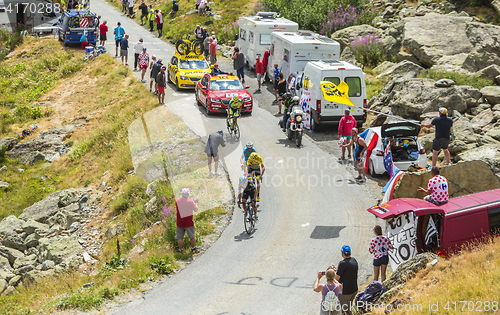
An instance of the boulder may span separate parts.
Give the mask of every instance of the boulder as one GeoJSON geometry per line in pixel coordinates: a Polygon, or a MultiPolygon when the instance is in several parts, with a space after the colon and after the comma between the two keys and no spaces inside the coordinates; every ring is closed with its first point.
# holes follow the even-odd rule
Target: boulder
{"type": "Polygon", "coordinates": [[[46,223],[47,219],[51,216],[55,214],[59,209],[58,205],[59,199],[59,192],[55,192],[42,200],[23,210],[23,213],[19,217],[20,219],[25,220],[33,219],[34,220],[41,223],[46,223]]]}
{"type": "MultiPolygon", "coordinates": [[[[500,145],[494,144],[487,144],[482,146],[471,149],[461,153],[457,156],[462,160],[468,161],[477,160],[481,160],[489,164],[492,169],[496,171],[500,171],[500,145]]],[[[492,185],[490,189],[496,188],[497,187],[492,185]]],[[[480,176],[476,178],[481,178],[480,176]]]]}
{"type": "Polygon", "coordinates": [[[28,219],[28,220],[22,223],[22,228],[25,233],[30,234],[36,233],[41,236],[48,233],[49,227],[47,224],[44,224],[36,221],[32,219],[28,219]]]}
{"type": "Polygon", "coordinates": [[[391,58],[389,57],[395,56],[400,52],[401,46],[401,42],[395,39],[394,37],[390,36],[385,36],[382,41],[383,49],[386,54],[386,57],[391,58]]]}
{"type": "Polygon", "coordinates": [[[456,84],[455,83],[453,80],[447,79],[441,79],[435,82],[435,87],[445,88],[456,84]]]}
{"type": "Polygon", "coordinates": [[[7,137],[0,140],[0,148],[4,146],[5,146],[7,151],[13,148],[18,142],[17,138],[7,137]]]}
{"type": "Polygon", "coordinates": [[[12,286],[8,286],[3,293],[3,295],[8,296],[17,294],[17,290],[12,286]]]}
{"type": "Polygon", "coordinates": [[[492,110],[488,108],[488,109],[484,110],[472,119],[471,122],[473,130],[477,133],[479,133],[482,128],[489,124],[493,122],[494,119],[492,110]]]}
{"type": "Polygon", "coordinates": [[[382,78],[380,77],[388,76],[400,73],[412,72],[421,73],[425,69],[420,66],[410,61],[403,61],[399,63],[388,69],[382,73],[377,76],[377,78],[382,78]]]}
{"type": "Polygon", "coordinates": [[[20,233],[23,231],[22,228],[23,221],[12,215],[5,218],[1,221],[0,222],[0,235],[4,237],[10,235],[15,235],[19,232],[20,233]]]}
{"type": "Polygon", "coordinates": [[[43,161],[45,158],[45,156],[39,152],[37,151],[33,151],[23,155],[20,159],[20,163],[24,164],[25,165],[32,165],[36,162],[39,161],[43,161]]]}
{"type": "Polygon", "coordinates": [[[448,149],[451,154],[454,155],[465,151],[471,148],[466,144],[464,142],[459,140],[455,140],[455,141],[450,142],[448,149]]]}
{"type": "Polygon", "coordinates": [[[468,53],[460,53],[450,56],[446,55],[442,57],[436,61],[435,65],[432,66],[433,69],[440,69],[445,70],[462,72],[469,73],[477,71],[476,58],[472,55],[468,53]]]}
{"type": "Polygon", "coordinates": [[[438,60],[444,56],[450,56],[463,53],[470,53],[474,48],[466,34],[467,24],[473,20],[469,17],[457,17],[430,13],[420,17],[415,17],[405,18],[404,33],[404,38],[402,42],[403,49],[414,54],[417,59],[426,67],[430,67],[437,63],[438,60]],[[438,32],[435,30],[444,30],[438,32]]]}
{"type": "Polygon", "coordinates": [[[42,262],[46,260],[51,260],[58,264],[66,258],[76,255],[80,252],[82,248],[79,243],[76,234],[68,237],[62,236],[56,236],[48,239],[46,238],[41,238],[39,241],[40,245],[38,247],[39,252],[38,259],[39,262],[42,262]]]}
{"type": "Polygon", "coordinates": [[[435,259],[441,259],[436,254],[427,252],[428,253],[424,253],[418,254],[411,258],[407,261],[399,265],[389,278],[383,282],[384,288],[388,291],[400,285],[404,285],[409,280],[413,278],[418,272],[426,267],[427,263],[435,259]]]}
{"type": "Polygon", "coordinates": [[[487,67],[480,70],[475,73],[474,72],[474,77],[477,77],[491,80],[494,84],[496,77],[500,75],[500,66],[498,65],[491,65],[487,67]]]}
{"type": "Polygon", "coordinates": [[[361,67],[361,65],[357,60],[351,48],[350,47],[346,47],[342,52],[340,56],[340,60],[348,62],[359,67],[361,67]]]}
{"type": "Polygon", "coordinates": [[[500,26],[475,22],[469,22],[466,27],[466,33],[468,40],[474,47],[477,52],[476,54],[476,66],[480,69],[487,67],[494,64],[500,65],[500,60],[499,56],[500,50],[500,26]]]}
{"type": "Polygon", "coordinates": [[[454,140],[458,140],[463,142],[466,144],[472,143],[476,143],[477,141],[477,136],[473,134],[475,133],[473,131],[473,127],[470,121],[466,118],[461,118],[453,124],[452,132],[454,137],[454,140]]]}
{"type": "Polygon", "coordinates": [[[144,212],[148,214],[155,213],[157,212],[158,208],[158,202],[156,196],[155,196],[144,205],[144,212]]]}
{"type": "Polygon", "coordinates": [[[491,130],[485,135],[487,135],[498,141],[500,141],[500,129],[495,128],[491,130]]]}
{"type": "Polygon", "coordinates": [[[337,41],[341,46],[341,50],[350,45],[350,40],[356,37],[363,37],[369,35],[374,35],[380,38],[383,36],[383,31],[374,27],[369,25],[364,24],[362,25],[358,25],[345,28],[335,32],[331,36],[332,39],[337,41]]]}
{"type": "Polygon", "coordinates": [[[8,281],[13,277],[16,275],[13,273],[13,269],[4,269],[0,268],[0,279],[6,279],[4,280],[8,281]]]}
{"type": "Polygon", "coordinates": [[[432,146],[435,135],[433,134],[428,134],[419,138],[419,140],[422,146],[426,152],[431,152],[432,150],[432,146]]]}
{"type": "Polygon", "coordinates": [[[472,108],[477,106],[479,105],[479,101],[482,97],[482,93],[477,89],[471,86],[467,86],[463,85],[464,86],[456,86],[457,90],[461,93],[466,103],[468,108],[472,108]]]}
{"type": "Polygon", "coordinates": [[[480,90],[480,91],[485,99],[492,105],[500,104],[500,87],[498,86],[487,86],[480,90]]]}
{"type": "Polygon", "coordinates": [[[21,276],[18,275],[9,280],[9,286],[15,287],[19,284],[21,280],[21,276]]]}
{"type": "Polygon", "coordinates": [[[10,263],[8,259],[5,257],[1,255],[0,256],[0,270],[3,269],[7,270],[11,270],[12,268],[10,263]]]}
{"type": "Polygon", "coordinates": [[[21,257],[17,259],[13,265],[14,270],[15,269],[18,269],[27,266],[33,266],[37,263],[37,259],[36,255],[32,254],[32,255],[21,257]]]}
{"type": "Polygon", "coordinates": [[[27,249],[25,244],[24,243],[24,239],[20,236],[22,235],[11,235],[4,237],[4,238],[1,243],[3,245],[7,247],[15,249],[20,251],[23,252],[27,249]]]}
{"type": "Polygon", "coordinates": [[[496,78],[495,76],[495,80],[496,84],[500,85],[500,76],[499,74],[496,78]]]}
{"type": "Polygon", "coordinates": [[[13,265],[17,259],[24,257],[24,254],[21,252],[15,249],[3,246],[0,246],[0,256],[7,258],[10,264],[13,265]]]}
{"type": "Polygon", "coordinates": [[[35,233],[33,234],[28,235],[24,241],[24,244],[26,247],[27,248],[37,247],[39,245],[39,241],[40,236],[35,233]]]}
{"type": "Polygon", "coordinates": [[[64,145],[63,141],[70,136],[71,133],[76,129],[76,125],[66,125],[64,126],[56,127],[44,132],[41,132],[37,137],[16,145],[8,153],[9,157],[14,158],[18,158],[25,155],[29,153],[38,151],[43,154],[52,154],[56,152],[56,147],[64,145]]]}
{"type": "Polygon", "coordinates": [[[61,208],[68,206],[73,203],[77,203],[80,198],[79,194],[78,193],[75,189],[67,189],[69,190],[64,190],[59,193],[59,199],[58,206],[61,208]]]}
{"type": "MultiPolygon", "coordinates": [[[[447,167],[441,168],[441,175],[445,177],[448,181],[448,190],[450,197],[457,197],[463,195],[484,191],[500,187],[500,179],[492,171],[488,164],[483,161],[479,156],[470,161],[462,161],[447,167]],[[476,180],[481,177],[481,181],[476,180]]],[[[425,195],[416,191],[420,187],[426,187],[429,180],[432,176],[430,172],[404,173],[394,191],[394,198],[423,198],[425,195]]]]}
{"type": "Polygon", "coordinates": [[[409,61],[420,66],[422,65],[418,59],[412,54],[404,51],[399,51],[396,55],[396,61],[399,62],[405,61],[409,61]]]}
{"type": "Polygon", "coordinates": [[[397,64],[394,63],[389,61],[384,61],[372,70],[376,73],[381,73],[391,68],[397,64]]]}
{"type": "Polygon", "coordinates": [[[4,279],[0,279],[0,295],[4,292],[8,285],[8,282],[4,279]]]}
{"type": "Polygon", "coordinates": [[[33,270],[34,270],[35,266],[33,265],[26,265],[14,270],[14,274],[19,275],[23,275],[33,270]]]}
{"type": "Polygon", "coordinates": [[[55,267],[55,262],[50,260],[48,260],[44,261],[41,265],[41,270],[43,271],[47,270],[52,269],[55,267]]]}
{"type": "Polygon", "coordinates": [[[1,181],[0,182],[0,188],[5,188],[9,187],[9,183],[1,181]]]}

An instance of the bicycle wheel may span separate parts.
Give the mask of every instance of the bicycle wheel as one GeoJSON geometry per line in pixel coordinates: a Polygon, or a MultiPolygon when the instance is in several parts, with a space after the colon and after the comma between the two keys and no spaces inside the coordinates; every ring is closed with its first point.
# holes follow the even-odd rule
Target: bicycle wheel
{"type": "Polygon", "coordinates": [[[195,54],[199,55],[203,54],[204,48],[203,43],[200,41],[194,41],[193,43],[192,41],[191,52],[192,50],[195,54]]]}
{"type": "MultiPolygon", "coordinates": [[[[254,224],[253,217],[254,216],[250,215],[250,210],[246,210],[244,213],[244,222],[245,230],[249,235],[253,233],[254,224]]],[[[246,205],[249,207],[250,207],[250,205],[246,205]]]]}
{"type": "Polygon", "coordinates": [[[231,127],[232,119],[228,119],[230,120],[226,120],[227,129],[230,136],[231,136],[233,131],[231,127]]]}
{"type": "Polygon", "coordinates": [[[176,51],[181,55],[185,55],[189,54],[190,50],[189,43],[183,40],[179,40],[181,41],[177,41],[176,46],[176,51]]]}
{"type": "Polygon", "coordinates": [[[240,138],[240,132],[239,127],[236,121],[234,124],[234,131],[235,137],[238,141],[240,138]]]}

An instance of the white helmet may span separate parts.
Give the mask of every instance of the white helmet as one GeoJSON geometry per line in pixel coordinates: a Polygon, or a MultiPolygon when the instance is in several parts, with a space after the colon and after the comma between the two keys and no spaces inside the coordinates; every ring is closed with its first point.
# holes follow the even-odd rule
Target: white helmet
{"type": "Polygon", "coordinates": [[[294,96],[293,99],[294,103],[296,101],[297,102],[301,99],[297,96],[294,96]]]}
{"type": "Polygon", "coordinates": [[[253,143],[250,141],[248,141],[246,145],[247,148],[252,148],[253,147],[253,143]]]}

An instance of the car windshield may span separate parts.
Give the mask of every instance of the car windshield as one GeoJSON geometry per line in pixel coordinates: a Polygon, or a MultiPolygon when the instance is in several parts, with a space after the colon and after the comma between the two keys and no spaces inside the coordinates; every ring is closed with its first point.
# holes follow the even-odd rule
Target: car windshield
{"type": "Polygon", "coordinates": [[[210,90],[241,90],[245,88],[243,86],[240,80],[235,79],[233,80],[212,80],[210,83],[210,90]]]}
{"type": "Polygon", "coordinates": [[[207,69],[209,68],[208,63],[204,60],[180,60],[180,69],[207,69]]]}

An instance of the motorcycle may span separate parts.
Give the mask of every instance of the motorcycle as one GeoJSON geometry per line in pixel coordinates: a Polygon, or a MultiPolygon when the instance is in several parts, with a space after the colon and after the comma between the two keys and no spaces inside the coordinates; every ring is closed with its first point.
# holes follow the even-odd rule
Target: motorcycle
{"type": "MultiPolygon", "coordinates": [[[[288,127],[285,132],[289,140],[295,140],[296,146],[300,148],[302,139],[304,127],[303,123],[305,118],[305,113],[300,105],[296,105],[291,107],[290,112],[290,117],[289,115],[290,122],[288,127]]],[[[283,122],[285,125],[286,127],[286,122],[283,122]]]]}

